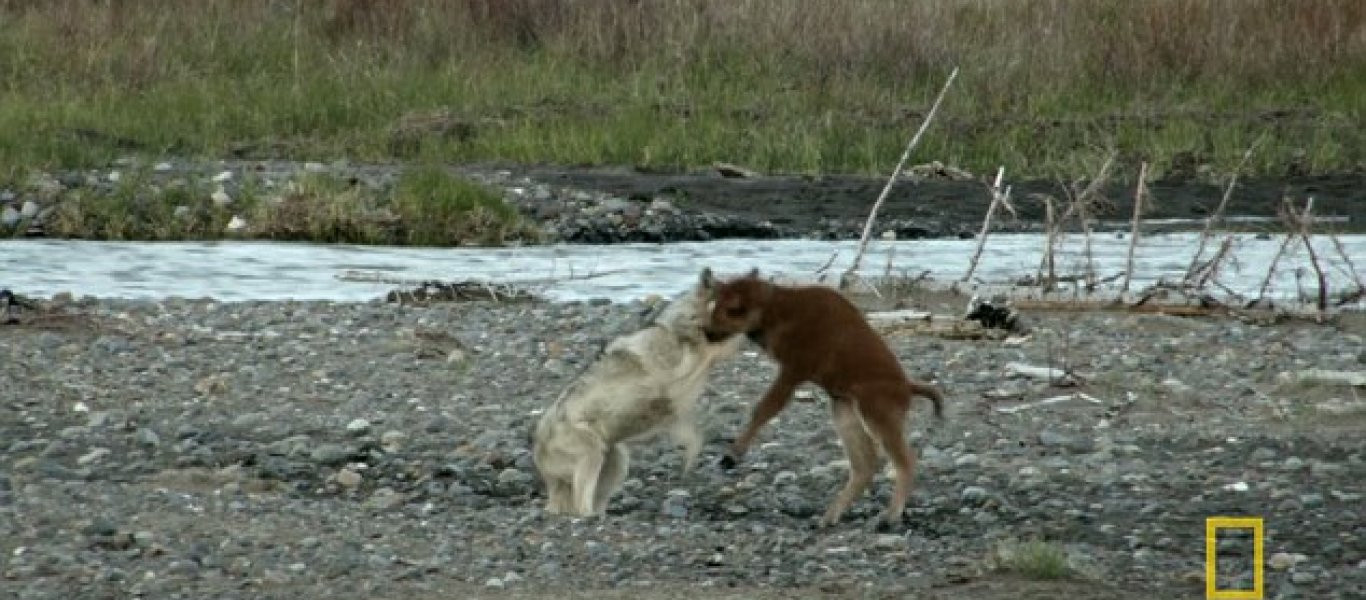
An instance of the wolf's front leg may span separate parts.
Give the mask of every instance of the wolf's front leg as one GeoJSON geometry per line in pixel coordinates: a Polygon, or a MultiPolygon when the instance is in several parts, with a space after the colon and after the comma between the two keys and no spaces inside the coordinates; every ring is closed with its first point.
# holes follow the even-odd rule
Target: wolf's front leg
{"type": "Polygon", "coordinates": [[[703,444],[703,440],[696,427],[696,419],[690,414],[681,415],[677,423],[672,428],[671,435],[678,444],[682,446],[684,460],[683,461],[682,473],[686,474],[692,470],[696,463],[697,457],[700,453],[703,444]]]}

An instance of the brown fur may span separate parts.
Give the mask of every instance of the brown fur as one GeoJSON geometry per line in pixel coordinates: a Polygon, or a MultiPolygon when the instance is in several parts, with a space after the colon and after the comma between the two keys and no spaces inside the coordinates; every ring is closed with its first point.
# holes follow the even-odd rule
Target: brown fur
{"type": "Polygon", "coordinates": [[[850,463],[850,477],[820,521],[825,525],[833,524],[872,481],[879,463],[879,449],[889,457],[895,469],[895,490],[881,518],[887,525],[899,522],[912,486],[916,457],[904,440],[903,427],[913,394],[932,400],[936,416],[942,417],[942,393],[933,386],[908,378],[893,352],[850,301],[834,289],[821,286],[782,286],[760,280],[756,268],[750,275],[718,284],[706,328],[708,335],[719,338],[738,333],[745,333],[781,365],[778,377],[753,410],[750,421],[732,445],[730,454],[723,458],[723,466],[733,465],[748,449],[760,429],[785,407],[797,386],[805,382],[816,383],[832,397],[832,418],[850,463]]]}

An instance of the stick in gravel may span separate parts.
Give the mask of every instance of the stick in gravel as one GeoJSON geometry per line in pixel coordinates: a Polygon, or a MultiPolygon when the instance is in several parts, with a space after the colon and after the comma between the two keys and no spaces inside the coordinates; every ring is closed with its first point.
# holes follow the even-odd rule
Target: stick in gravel
{"type": "Polygon", "coordinates": [[[1146,185],[1147,161],[1141,163],[1138,180],[1135,191],[1134,206],[1130,242],[1127,253],[1125,273],[1121,285],[1121,295],[1128,292],[1134,269],[1134,255],[1140,234],[1140,224],[1146,185]]]}
{"type": "Polygon", "coordinates": [[[1239,173],[1250,159],[1254,151],[1264,138],[1263,136],[1254,141],[1248,148],[1234,170],[1219,204],[1207,219],[1201,234],[1196,251],[1192,258],[1184,279],[1189,282],[1196,277],[1197,266],[1212,235],[1212,230],[1215,224],[1221,219],[1230,200],[1238,179],[1239,173]]]}
{"type": "Polygon", "coordinates": [[[984,218],[976,247],[968,268],[961,281],[966,282],[970,280],[977,267],[987,239],[994,214],[999,206],[1004,202],[1008,202],[1011,189],[1008,185],[1003,191],[1001,187],[1005,167],[1001,166],[990,189],[992,199],[984,218]]]}
{"type": "Polygon", "coordinates": [[[892,186],[899,176],[912,151],[917,145],[933,119],[948,90],[958,74],[958,67],[954,67],[931,107],[924,120],[906,147],[890,177],[872,207],[865,223],[860,240],[857,252],[850,267],[841,279],[841,288],[846,288],[856,274],[868,244],[877,213],[888,195],[892,186]]]}

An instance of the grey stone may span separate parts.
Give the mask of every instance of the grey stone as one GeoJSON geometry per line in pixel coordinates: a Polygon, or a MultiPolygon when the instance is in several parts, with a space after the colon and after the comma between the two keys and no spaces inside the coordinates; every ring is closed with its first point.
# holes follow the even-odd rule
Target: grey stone
{"type": "Polygon", "coordinates": [[[21,213],[12,207],[7,205],[2,209],[0,209],[0,225],[7,227],[14,227],[22,218],[21,213]]]}
{"type": "Polygon", "coordinates": [[[144,427],[137,430],[134,435],[136,441],[139,445],[150,448],[154,448],[160,444],[160,439],[158,434],[153,430],[144,427]]]}
{"type": "Polygon", "coordinates": [[[311,452],[310,456],[313,461],[323,465],[339,465],[348,461],[353,455],[352,451],[348,448],[339,444],[329,443],[320,445],[311,452]]]}
{"type": "Polygon", "coordinates": [[[127,339],[121,337],[106,335],[101,335],[94,343],[95,347],[104,352],[112,354],[119,354],[127,352],[131,350],[131,345],[127,339]]]}
{"type": "Polygon", "coordinates": [[[978,504],[984,501],[988,497],[988,493],[985,488],[978,486],[968,486],[963,489],[960,495],[960,499],[967,504],[978,504]]]}
{"type": "Polygon", "coordinates": [[[528,484],[532,482],[534,478],[530,473],[511,467],[502,470],[499,474],[498,478],[498,482],[502,484],[528,484]]]}
{"type": "Polygon", "coordinates": [[[967,453],[957,457],[954,461],[954,465],[958,467],[978,466],[980,460],[977,454],[967,453]]]}

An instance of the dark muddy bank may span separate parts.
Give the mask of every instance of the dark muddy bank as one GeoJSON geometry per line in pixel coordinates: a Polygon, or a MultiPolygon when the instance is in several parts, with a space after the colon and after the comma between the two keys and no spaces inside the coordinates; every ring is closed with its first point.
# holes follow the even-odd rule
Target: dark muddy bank
{"type": "MultiPolygon", "coordinates": [[[[725,215],[743,223],[771,223],[773,236],[794,235],[845,239],[859,236],[870,206],[885,185],[885,178],[852,175],[724,177],[712,170],[684,173],[645,173],[625,168],[505,167],[515,174],[554,186],[589,189],[638,201],[666,198],[682,210],[725,215]]],[[[1283,227],[1276,219],[1284,197],[1301,203],[1311,195],[1325,231],[1366,232],[1366,174],[1333,175],[1239,180],[1226,214],[1257,218],[1245,226],[1274,231],[1283,227]]],[[[975,180],[900,180],[893,187],[879,215],[877,233],[894,230],[899,238],[967,236],[977,234],[989,202],[984,175],[975,180]]],[[[1179,230],[1197,229],[1220,202],[1226,184],[1186,179],[1168,179],[1151,182],[1145,215],[1150,229],[1179,230]],[[1190,220],[1186,222],[1162,223],[1172,220],[1190,220]]],[[[1017,215],[996,219],[996,231],[1039,231],[1044,217],[1043,194],[1066,199],[1065,186],[1053,180],[1010,181],[1017,215]]],[[[1133,182],[1117,181],[1103,188],[1105,200],[1095,216],[1101,229],[1127,229],[1133,212],[1133,182]]]]}

